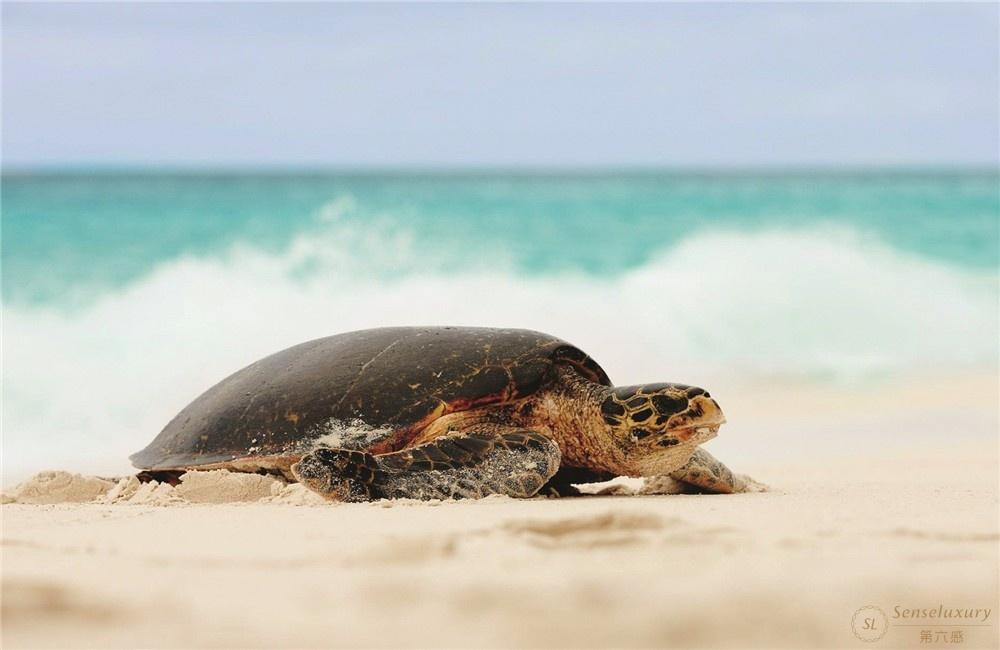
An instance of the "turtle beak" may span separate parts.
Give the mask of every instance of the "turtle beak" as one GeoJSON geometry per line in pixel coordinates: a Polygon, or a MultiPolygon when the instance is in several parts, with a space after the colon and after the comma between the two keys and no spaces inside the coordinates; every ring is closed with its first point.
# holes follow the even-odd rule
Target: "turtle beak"
{"type": "Polygon", "coordinates": [[[704,394],[689,398],[687,409],[676,415],[668,422],[668,428],[681,427],[713,427],[717,428],[727,421],[719,404],[712,398],[704,394]]]}

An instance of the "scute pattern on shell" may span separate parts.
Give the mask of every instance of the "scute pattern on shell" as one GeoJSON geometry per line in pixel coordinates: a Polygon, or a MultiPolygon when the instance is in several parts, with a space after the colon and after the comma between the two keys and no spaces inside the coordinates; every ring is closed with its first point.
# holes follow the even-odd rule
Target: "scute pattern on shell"
{"type": "Polygon", "coordinates": [[[146,448],[131,457],[139,468],[162,469],[200,466],[251,456],[276,456],[309,452],[319,438],[330,433],[331,422],[361,422],[373,429],[386,430],[386,436],[371,440],[370,453],[385,453],[404,448],[425,425],[444,414],[517,399],[533,394],[548,380],[555,361],[571,364],[586,378],[605,385],[611,384],[603,369],[578,348],[550,335],[527,330],[454,327],[397,327],[350,332],[303,343],[260,360],[219,382],[182,410],[146,448]]]}

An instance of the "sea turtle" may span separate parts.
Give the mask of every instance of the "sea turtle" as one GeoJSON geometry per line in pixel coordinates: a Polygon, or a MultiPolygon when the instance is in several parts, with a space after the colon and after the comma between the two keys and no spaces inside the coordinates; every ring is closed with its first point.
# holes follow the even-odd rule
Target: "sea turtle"
{"type": "Polygon", "coordinates": [[[135,465],[153,475],[220,468],[281,474],[333,500],[352,501],[380,498],[471,498],[497,494],[528,498],[541,492],[556,495],[574,494],[573,484],[606,480],[621,475],[636,477],[668,476],[707,492],[740,492],[753,486],[752,481],[731,471],[698,446],[714,436],[725,419],[717,402],[702,388],[670,383],[614,387],[603,369],[582,350],[556,337],[529,330],[462,327],[391,327],[350,332],[306,342],[257,361],[213,386],[180,412],[146,448],[130,457],[135,465]]]}

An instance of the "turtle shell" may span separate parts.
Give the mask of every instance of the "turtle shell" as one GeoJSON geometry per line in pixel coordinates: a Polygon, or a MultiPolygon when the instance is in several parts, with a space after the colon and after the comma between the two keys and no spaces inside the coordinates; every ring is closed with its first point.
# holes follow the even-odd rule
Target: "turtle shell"
{"type": "Polygon", "coordinates": [[[585,378],[610,386],[605,370],[579,349],[551,335],[527,330],[455,327],[399,327],[355,331],[306,342],[261,359],[211,387],[174,417],[148,446],[130,457],[135,467],[160,470],[218,464],[249,457],[301,455],[319,443],[385,453],[403,448],[428,424],[444,414],[523,398],[534,393],[550,379],[554,362],[571,363],[585,378]]]}

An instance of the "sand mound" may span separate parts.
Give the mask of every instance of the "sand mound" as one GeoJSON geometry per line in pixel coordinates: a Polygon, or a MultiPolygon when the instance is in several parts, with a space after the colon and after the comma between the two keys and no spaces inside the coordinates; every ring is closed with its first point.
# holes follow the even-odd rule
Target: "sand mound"
{"type": "Polygon", "coordinates": [[[181,476],[181,483],[174,488],[174,493],[186,501],[196,503],[222,503],[258,501],[263,498],[277,496],[286,483],[271,476],[252,474],[241,474],[219,470],[202,472],[191,472],[181,476]]]}
{"type": "Polygon", "coordinates": [[[192,472],[182,475],[177,486],[155,481],[141,482],[135,475],[112,480],[60,471],[41,472],[3,495],[3,503],[42,504],[91,502],[108,505],[139,505],[170,506],[199,503],[241,503],[258,502],[291,505],[316,505],[328,503],[320,496],[297,484],[288,484],[277,477],[220,470],[192,472]]]}
{"type": "Polygon", "coordinates": [[[37,474],[27,481],[2,494],[2,503],[44,504],[89,502],[108,492],[115,484],[110,480],[63,471],[45,471],[37,474]]]}

